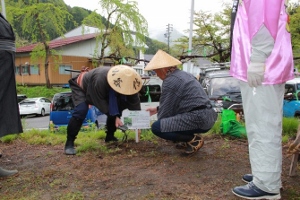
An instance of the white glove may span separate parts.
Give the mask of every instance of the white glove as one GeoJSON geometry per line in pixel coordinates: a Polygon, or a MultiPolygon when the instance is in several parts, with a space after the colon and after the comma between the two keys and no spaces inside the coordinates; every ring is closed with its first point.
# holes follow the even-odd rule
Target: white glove
{"type": "Polygon", "coordinates": [[[247,76],[247,80],[250,87],[256,87],[262,85],[262,83],[264,80],[265,64],[263,63],[256,63],[250,62],[249,66],[248,67],[247,76]]]}

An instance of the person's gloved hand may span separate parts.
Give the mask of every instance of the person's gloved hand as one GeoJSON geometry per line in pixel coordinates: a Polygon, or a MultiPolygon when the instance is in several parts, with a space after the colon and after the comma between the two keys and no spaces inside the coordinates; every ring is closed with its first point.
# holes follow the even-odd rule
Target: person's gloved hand
{"type": "Polygon", "coordinates": [[[247,76],[247,80],[250,87],[256,87],[262,85],[262,83],[264,80],[265,64],[263,63],[258,63],[250,62],[249,66],[248,67],[247,76]]]}

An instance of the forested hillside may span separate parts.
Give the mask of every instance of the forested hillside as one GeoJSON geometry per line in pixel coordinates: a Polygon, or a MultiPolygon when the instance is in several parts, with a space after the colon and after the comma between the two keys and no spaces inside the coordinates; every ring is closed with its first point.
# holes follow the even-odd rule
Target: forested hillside
{"type": "MultiPolygon", "coordinates": [[[[49,3],[53,4],[57,7],[59,7],[62,9],[67,9],[68,13],[73,17],[68,18],[64,26],[67,32],[81,25],[84,18],[85,18],[93,12],[84,8],[78,7],[71,7],[65,4],[64,0],[40,0],[39,3],[49,3]]],[[[13,8],[21,6],[18,0],[5,1],[7,13],[7,18],[11,23],[15,31],[17,38],[16,43],[17,47],[23,46],[32,43],[36,39],[35,36],[28,34],[24,34],[21,29],[22,29],[22,25],[20,25],[17,21],[13,19],[12,14],[14,14],[9,11],[14,10],[13,8]]],[[[167,44],[163,42],[146,37],[146,44],[148,48],[145,53],[148,54],[153,54],[159,49],[167,49],[167,44]]],[[[48,30],[50,40],[54,39],[60,36],[58,33],[52,30],[48,30]]],[[[103,24],[107,23],[106,18],[102,17],[103,24]]],[[[49,24],[51,21],[51,16],[49,16],[49,24]]],[[[23,1],[30,3],[30,0],[23,1]]]]}

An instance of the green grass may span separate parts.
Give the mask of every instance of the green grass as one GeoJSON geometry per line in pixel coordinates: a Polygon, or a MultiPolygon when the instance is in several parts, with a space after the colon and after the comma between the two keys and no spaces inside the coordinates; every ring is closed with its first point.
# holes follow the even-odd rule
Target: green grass
{"type": "Polygon", "coordinates": [[[296,135],[299,123],[299,119],[297,118],[283,118],[283,136],[285,136],[285,135],[289,137],[295,137],[296,135]]]}
{"type": "Polygon", "coordinates": [[[221,135],[222,133],[221,128],[221,124],[222,120],[221,122],[222,119],[220,114],[219,114],[217,119],[214,125],[207,133],[208,134],[216,134],[221,135]]]}
{"type": "MultiPolygon", "coordinates": [[[[4,143],[10,143],[17,139],[21,140],[33,145],[61,145],[65,143],[67,131],[66,127],[60,127],[59,131],[41,130],[34,129],[26,131],[20,134],[11,134],[0,138],[0,141],[4,143]]],[[[99,145],[99,142],[103,141],[106,135],[105,130],[98,130],[94,127],[87,129],[82,129],[79,133],[75,142],[76,148],[79,154],[84,152],[93,151],[97,150],[105,153],[109,153],[114,150],[109,149],[104,145],[99,145]]],[[[283,118],[283,136],[282,140],[284,144],[285,143],[294,138],[296,135],[299,123],[299,120],[295,118],[283,118]]],[[[150,129],[145,130],[141,130],[140,141],[150,141],[156,143],[158,138],[152,133],[150,129]]],[[[221,123],[221,118],[219,115],[215,124],[210,131],[206,133],[211,135],[215,134],[222,135],[220,127],[221,123]]],[[[127,140],[135,140],[135,130],[126,130],[127,140]]],[[[121,142],[124,138],[124,133],[117,129],[115,135],[121,142]]],[[[226,141],[227,136],[223,136],[226,141]]]]}
{"type": "MultiPolygon", "coordinates": [[[[13,134],[7,135],[1,138],[0,137],[0,142],[6,143],[10,143],[18,139],[26,142],[31,145],[63,145],[66,141],[67,130],[66,127],[59,127],[61,128],[57,131],[32,129],[20,134],[13,134]]],[[[93,151],[97,150],[105,153],[109,153],[118,150],[109,149],[104,145],[99,145],[104,139],[106,135],[105,130],[98,130],[94,128],[96,127],[92,127],[88,129],[82,129],[79,133],[75,141],[76,149],[79,155],[84,152],[93,151]]],[[[141,130],[140,141],[153,141],[155,144],[155,138],[158,138],[149,130],[141,130]]],[[[127,140],[135,140],[135,131],[131,130],[126,131],[127,140]]],[[[119,130],[115,131],[115,136],[120,140],[118,141],[123,141],[124,137],[124,133],[119,130]]]]}
{"type": "MultiPolygon", "coordinates": [[[[39,144],[40,145],[58,145],[64,143],[66,139],[66,134],[64,133],[55,133],[51,132],[48,130],[43,130],[31,129],[33,130],[23,132],[19,135],[19,139],[20,139],[27,142],[27,143],[35,145],[39,144]]],[[[7,136],[3,137],[4,138],[7,136]]]]}
{"type": "Polygon", "coordinates": [[[28,97],[30,98],[35,97],[45,97],[51,99],[52,99],[55,93],[66,91],[70,91],[70,89],[66,88],[56,87],[52,87],[54,88],[49,89],[44,86],[36,86],[32,87],[26,86],[17,86],[17,93],[20,94],[24,94],[28,97]]]}

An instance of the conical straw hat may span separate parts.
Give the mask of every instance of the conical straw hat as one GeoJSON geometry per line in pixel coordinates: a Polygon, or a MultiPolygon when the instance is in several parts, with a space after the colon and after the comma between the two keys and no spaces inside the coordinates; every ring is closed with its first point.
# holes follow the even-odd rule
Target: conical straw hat
{"type": "Polygon", "coordinates": [[[181,62],[167,53],[161,50],[158,50],[157,52],[145,68],[144,70],[146,71],[151,70],[163,68],[168,67],[176,66],[183,63],[181,63],[181,62]]]}
{"type": "Polygon", "coordinates": [[[140,75],[132,68],[128,66],[124,65],[119,65],[112,67],[108,72],[107,76],[107,80],[111,88],[117,92],[121,94],[128,95],[132,95],[138,93],[142,87],[142,80],[140,75]]]}

